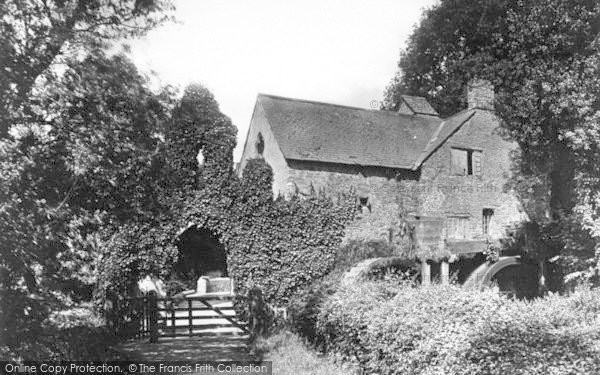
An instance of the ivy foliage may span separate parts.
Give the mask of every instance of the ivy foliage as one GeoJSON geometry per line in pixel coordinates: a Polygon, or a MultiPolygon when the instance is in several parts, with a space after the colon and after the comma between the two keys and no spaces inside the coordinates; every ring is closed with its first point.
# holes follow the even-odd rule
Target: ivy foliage
{"type": "Polygon", "coordinates": [[[232,191],[229,180],[234,177],[231,160],[233,149],[235,145],[236,129],[228,118],[220,112],[218,104],[211,93],[201,85],[193,84],[186,88],[181,99],[175,103],[160,135],[163,141],[156,155],[160,172],[158,176],[148,174],[144,183],[152,192],[152,204],[146,204],[147,211],[107,230],[99,266],[96,301],[105,307],[132,294],[137,280],[147,275],[168,278],[172,272],[172,267],[180,257],[176,244],[180,234],[190,226],[207,227],[218,236],[227,230],[226,214],[232,191]],[[197,157],[201,150],[205,156],[205,163],[199,163],[197,157]]]}
{"type": "Polygon", "coordinates": [[[339,196],[335,201],[323,194],[314,194],[303,200],[296,196],[289,200],[281,199],[272,200],[272,170],[261,158],[248,161],[241,183],[240,199],[232,213],[236,227],[233,231],[236,235],[230,247],[230,267],[240,294],[245,295],[250,287],[256,287],[262,290],[265,300],[270,303],[283,304],[300,288],[328,273],[333,266],[337,250],[343,237],[345,225],[352,219],[355,211],[354,198],[349,194],[339,196]]]}
{"type": "Polygon", "coordinates": [[[266,302],[273,304],[284,304],[295,291],[327,273],[332,267],[337,249],[343,237],[345,224],[351,220],[355,209],[354,198],[349,195],[342,195],[334,200],[318,193],[305,198],[272,199],[273,171],[263,159],[249,160],[243,172],[243,178],[239,178],[232,168],[232,151],[235,145],[236,130],[227,117],[222,114],[212,94],[200,85],[191,85],[185,91],[182,99],[176,103],[165,133],[164,172],[165,177],[158,202],[163,205],[161,210],[119,227],[107,240],[100,267],[97,298],[107,308],[113,299],[122,299],[131,294],[137,280],[146,275],[158,276],[168,281],[173,276],[174,265],[182,258],[177,243],[181,233],[194,228],[209,231],[225,249],[229,275],[233,278],[237,294],[245,297],[252,288],[260,289],[266,302]]]}
{"type": "Polygon", "coordinates": [[[211,93],[205,88],[198,84],[191,84],[186,88],[182,98],[175,107],[166,135],[168,162],[172,172],[172,177],[176,178],[179,188],[194,190],[200,177],[210,180],[210,177],[227,176],[231,173],[232,157],[232,151],[235,146],[237,130],[232,124],[230,119],[220,112],[218,104],[211,93]]]}

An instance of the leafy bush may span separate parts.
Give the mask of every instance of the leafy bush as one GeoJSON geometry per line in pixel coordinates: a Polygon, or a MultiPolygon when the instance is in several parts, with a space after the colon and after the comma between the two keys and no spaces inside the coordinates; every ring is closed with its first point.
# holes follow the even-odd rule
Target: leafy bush
{"type": "MultiPolygon", "coordinates": [[[[395,247],[387,242],[383,241],[361,241],[353,240],[339,247],[336,253],[333,268],[328,274],[302,289],[293,296],[288,306],[289,319],[288,324],[291,330],[318,346],[325,344],[320,340],[316,330],[317,316],[323,303],[339,289],[341,281],[345,273],[362,261],[371,258],[388,257],[385,259],[395,259],[390,257],[395,255],[395,247]]],[[[371,270],[368,274],[368,280],[383,280],[389,282],[409,283],[416,277],[412,262],[406,259],[402,264],[382,262],[382,267],[371,270]]]]}
{"type": "Polygon", "coordinates": [[[316,324],[318,314],[324,301],[336,292],[339,286],[340,278],[335,275],[330,274],[298,292],[291,300],[288,306],[289,325],[291,329],[302,337],[310,340],[315,344],[319,346],[323,343],[318,340],[318,336],[316,332],[316,324]]]}
{"type": "Polygon", "coordinates": [[[389,374],[590,374],[600,372],[600,324],[597,319],[600,308],[600,290],[580,290],[567,297],[555,296],[529,301],[510,300],[491,291],[466,290],[455,286],[434,286],[419,288],[393,286],[389,283],[364,283],[363,285],[342,288],[324,303],[316,324],[318,339],[325,343],[325,348],[336,353],[344,360],[355,361],[366,373],[389,374]]]}
{"type": "Polygon", "coordinates": [[[392,284],[383,282],[366,282],[348,287],[341,287],[340,290],[327,299],[317,317],[316,331],[318,340],[324,350],[334,350],[344,358],[363,364],[369,354],[367,336],[371,313],[378,305],[394,297],[397,292],[396,288],[392,284]]]}
{"type": "Polygon", "coordinates": [[[184,291],[189,290],[194,290],[196,287],[196,282],[193,280],[188,280],[190,281],[180,279],[180,278],[175,276],[165,281],[165,291],[167,295],[171,297],[176,295],[184,291]]]}
{"type": "Polygon", "coordinates": [[[111,349],[111,345],[115,343],[117,339],[111,331],[104,324],[104,320],[85,305],[67,310],[52,313],[45,321],[40,324],[35,325],[35,329],[22,330],[18,343],[0,343],[0,357],[4,360],[51,360],[55,361],[76,360],[112,360],[119,359],[118,353],[111,349]]]}

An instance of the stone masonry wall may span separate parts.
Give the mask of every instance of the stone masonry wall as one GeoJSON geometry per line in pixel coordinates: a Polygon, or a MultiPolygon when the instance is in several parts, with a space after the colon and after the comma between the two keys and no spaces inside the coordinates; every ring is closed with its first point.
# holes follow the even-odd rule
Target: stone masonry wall
{"type": "Polygon", "coordinates": [[[274,195],[284,194],[289,175],[289,167],[277,143],[269,125],[263,110],[259,102],[256,103],[246,139],[245,147],[238,168],[238,174],[241,176],[248,160],[262,157],[273,169],[274,177],[273,191],[274,195]],[[260,133],[264,140],[264,149],[261,156],[256,146],[259,138],[260,133]]]}
{"type": "Polygon", "coordinates": [[[370,210],[365,207],[355,222],[348,227],[346,239],[388,240],[401,212],[423,217],[432,216],[438,217],[459,216],[468,218],[468,239],[482,238],[483,208],[489,208],[495,210],[490,225],[490,235],[493,239],[505,236],[505,229],[524,218],[516,198],[504,189],[510,173],[511,160],[510,154],[516,145],[504,140],[498,132],[498,121],[491,111],[477,111],[477,113],[424,162],[420,171],[414,172],[384,168],[288,160],[287,180],[295,183],[300,194],[308,194],[312,185],[315,190],[324,189],[330,194],[354,188],[358,197],[367,198],[370,210]],[[482,151],[482,172],[480,176],[451,176],[450,171],[450,150],[452,146],[482,151]]]}
{"type": "MultiPolygon", "coordinates": [[[[310,194],[311,186],[317,191],[324,189],[329,194],[335,194],[339,192],[348,192],[353,187],[357,196],[357,204],[360,204],[359,198],[367,198],[367,207],[362,208],[356,220],[348,227],[346,240],[358,239],[387,241],[403,206],[412,203],[407,199],[402,199],[402,190],[408,185],[416,185],[419,173],[415,173],[387,168],[354,166],[350,165],[313,162],[305,161],[289,161],[289,180],[296,184],[299,194],[310,194]],[[401,173],[401,179],[397,181],[395,175],[401,173]]],[[[416,204],[412,204],[407,210],[412,210],[416,209],[416,204]]]]}
{"type": "Polygon", "coordinates": [[[511,174],[512,152],[517,149],[516,144],[505,140],[499,132],[499,121],[492,112],[478,110],[475,115],[454,134],[428,159],[422,164],[420,184],[421,212],[425,215],[449,217],[459,215],[468,217],[469,228],[468,232],[471,239],[483,238],[483,208],[493,209],[493,215],[489,229],[490,237],[498,239],[505,236],[506,229],[526,218],[515,195],[506,186],[511,174]],[[482,150],[481,175],[454,176],[450,174],[451,147],[482,150]]]}

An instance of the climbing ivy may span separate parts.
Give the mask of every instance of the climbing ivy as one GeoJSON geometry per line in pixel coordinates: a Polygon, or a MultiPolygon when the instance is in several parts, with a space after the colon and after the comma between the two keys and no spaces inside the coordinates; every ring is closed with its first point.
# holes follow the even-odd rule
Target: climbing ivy
{"type": "Polygon", "coordinates": [[[306,198],[293,197],[289,200],[271,198],[272,174],[271,168],[261,159],[249,161],[244,171],[244,177],[241,183],[240,198],[231,213],[235,226],[229,249],[229,262],[230,272],[234,277],[239,293],[243,295],[253,286],[262,290],[265,300],[270,303],[281,304],[285,303],[297,289],[326,274],[333,267],[336,251],[342,240],[345,225],[352,219],[354,212],[354,198],[349,195],[341,195],[334,200],[322,194],[314,194],[306,198]]]}
{"type": "Polygon", "coordinates": [[[198,84],[187,88],[181,101],[175,105],[165,137],[161,178],[157,183],[157,208],[153,213],[106,231],[105,250],[101,258],[99,269],[97,300],[106,310],[117,299],[131,294],[137,280],[147,275],[169,278],[180,255],[176,246],[179,235],[189,228],[208,229],[223,245],[227,254],[228,272],[234,280],[237,294],[244,296],[253,288],[260,288],[266,302],[272,304],[285,303],[296,290],[328,272],[333,264],[336,251],[343,237],[345,224],[352,219],[354,211],[354,198],[349,195],[341,195],[335,199],[316,193],[308,197],[294,197],[290,200],[274,199],[272,193],[273,172],[264,160],[250,160],[244,169],[243,178],[239,178],[232,168],[232,151],[235,145],[236,131],[228,118],[219,112],[218,105],[211,94],[198,84]],[[202,152],[203,163],[198,163],[196,156],[202,152]]]}

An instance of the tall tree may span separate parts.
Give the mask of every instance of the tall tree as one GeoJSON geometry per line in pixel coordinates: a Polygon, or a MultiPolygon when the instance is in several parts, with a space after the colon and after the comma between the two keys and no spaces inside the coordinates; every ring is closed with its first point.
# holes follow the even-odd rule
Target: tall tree
{"type": "Polygon", "coordinates": [[[43,90],[32,95],[30,107],[35,115],[29,122],[14,127],[15,136],[0,141],[0,289],[1,310],[0,335],[16,352],[27,351],[19,337],[37,320],[29,318],[33,309],[41,314],[48,306],[60,306],[57,294],[82,299],[89,298],[95,279],[94,265],[104,238],[112,233],[115,227],[156,215],[161,211],[160,201],[164,143],[161,138],[168,116],[171,96],[169,92],[157,94],[148,89],[147,81],[126,57],[119,55],[108,57],[101,53],[95,53],[80,61],[71,61],[69,70],[43,90]]]}
{"type": "Polygon", "coordinates": [[[526,205],[546,205],[546,215],[533,217],[552,239],[557,253],[569,247],[584,258],[576,268],[581,269],[589,266],[595,255],[590,235],[598,232],[598,170],[598,119],[600,78],[598,34],[600,30],[600,5],[594,0],[552,0],[542,3],[531,0],[508,1],[502,0],[442,0],[438,5],[428,10],[410,38],[407,49],[401,55],[398,73],[387,90],[385,106],[390,109],[397,108],[401,93],[411,93],[427,96],[445,116],[465,107],[464,91],[466,83],[473,77],[486,78],[493,82],[497,92],[497,110],[509,135],[519,143],[521,151],[514,185],[526,205]],[[542,202],[542,196],[549,196],[547,202],[542,202]]]}
{"type": "Polygon", "coordinates": [[[58,57],[74,52],[79,53],[87,49],[100,47],[118,38],[141,35],[170,18],[169,13],[172,9],[171,0],[3,0],[0,4],[0,136],[4,136],[11,125],[11,120],[27,101],[36,80],[50,77],[53,72],[51,68],[53,64],[70,63],[64,60],[59,61],[58,57]]]}

